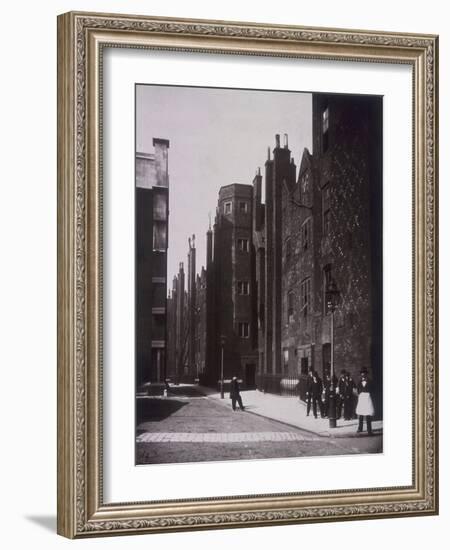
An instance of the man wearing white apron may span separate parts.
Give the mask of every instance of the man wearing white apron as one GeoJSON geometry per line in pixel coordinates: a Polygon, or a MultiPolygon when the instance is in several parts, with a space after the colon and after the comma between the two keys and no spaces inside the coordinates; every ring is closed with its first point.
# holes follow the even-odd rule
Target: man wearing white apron
{"type": "Polygon", "coordinates": [[[362,369],[360,373],[361,374],[361,378],[357,386],[358,396],[358,401],[356,409],[356,413],[359,418],[359,423],[357,432],[359,433],[363,431],[364,416],[366,419],[367,429],[368,435],[372,435],[372,417],[374,414],[374,408],[371,395],[373,390],[373,386],[371,381],[368,378],[366,369],[362,369]]]}

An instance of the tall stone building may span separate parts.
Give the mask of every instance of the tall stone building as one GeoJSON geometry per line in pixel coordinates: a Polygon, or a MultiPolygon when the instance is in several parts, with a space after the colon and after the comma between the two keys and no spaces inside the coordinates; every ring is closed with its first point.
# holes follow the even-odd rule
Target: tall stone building
{"type": "Polygon", "coordinates": [[[136,225],[135,229],[136,245],[136,292],[135,296],[136,314],[136,383],[139,388],[143,383],[164,381],[166,365],[166,331],[167,255],[169,183],[168,164],[169,140],[153,138],[154,153],[137,152],[135,160],[136,174],[135,203],[136,225]]]}
{"type": "Polygon", "coordinates": [[[195,321],[195,379],[203,378],[206,366],[206,358],[207,342],[206,338],[207,332],[207,274],[206,269],[202,266],[201,272],[196,278],[196,298],[195,321]]]}
{"type": "Polygon", "coordinates": [[[167,348],[168,352],[167,371],[167,377],[177,383],[181,380],[187,367],[188,326],[187,294],[185,288],[185,280],[184,263],[180,261],[178,274],[173,279],[171,292],[167,300],[168,319],[167,330],[167,348]]]}
{"type": "MultiPolygon", "coordinates": [[[[381,98],[322,94],[313,94],[313,152],[304,149],[297,178],[287,147],[280,148],[278,136],[272,159],[267,159],[265,181],[266,201],[265,206],[256,201],[256,209],[260,209],[260,217],[253,222],[255,250],[258,323],[258,387],[267,391],[282,391],[290,386],[302,395],[308,369],[313,368],[322,375],[331,365],[331,314],[327,306],[327,291],[332,283],[339,290],[339,300],[334,319],[334,367],[337,374],[344,368],[357,377],[361,367],[367,368],[378,388],[380,410],[382,379],[382,167],[381,135],[382,127],[382,103],[381,98]]],[[[260,181],[255,181],[254,196],[260,197],[260,181]]]]}
{"type": "Polygon", "coordinates": [[[206,235],[207,243],[206,272],[205,307],[206,326],[205,335],[205,368],[200,378],[203,383],[213,385],[217,382],[217,361],[220,360],[217,352],[218,340],[217,330],[216,307],[217,290],[215,287],[216,275],[216,271],[213,259],[213,252],[214,248],[213,241],[213,232],[211,228],[211,216],[210,218],[209,227],[206,235]]]}
{"type": "Polygon", "coordinates": [[[239,376],[247,387],[254,386],[257,360],[255,348],[256,337],[255,312],[253,296],[254,273],[253,238],[252,224],[253,216],[253,186],[234,183],[220,188],[213,233],[207,232],[207,331],[205,379],[211,384],[215,385],[221,377],[222,351],[224,379],[228,379],[234,376],[239,376]],[[210,318],[213,322],[209,326],[210,318]]]}
{"type": "Polygon", "coordinates": [[[282,290],[283,268],[283,249],[285,245],[283,238],[283,233],[286,222],[283,210],[283,198],[288,188],[295,182],[296,167],[289,148],[287,135],[284,136],[284,146],[280,147],[280,135],[275,135],[276,142],[272,159],[269,148],[265,168],[265,191],[266,201],[264,211],[261,202],[261,177],[258,172],[253,183],[255,203],[253,225],[255,246],[254,250],[255,258],[256,298],[258,313],[259,341],[257,346],[259,359],[258,376],[265,390],[271,386],[273,382],[282,372],[281,340],[282,336],[283,312],[283,295],[282,290]]]}
{"type": "Polygon", "coordinates": [[[167,375],[172,381],[192,383],[198,378],[202,362],[204,369],[206,349],[206,320],[201,317],[206,314],[206,273],[202,267],[202,276],[196,275],[196,259],[195,236],[188,238],[187,287],[183,261],[179,263],[179,272],[173,280],[171,293],[168,298],[168,358],[167,375]],[[203,351],[199,356],[200,346],[203,351]]]}
{"type": "Polygon", "coordinates": [[[184,374],[191,379],[195,378],[197,374],[196,355],[196,328],[197,312],[196,295],[197,291],[196,280],[196,258],[195,235],[192,235],[192,237],[188,239],[189,248],[188,255],[188,336],[188,358],[187,368],[184,374]]]}

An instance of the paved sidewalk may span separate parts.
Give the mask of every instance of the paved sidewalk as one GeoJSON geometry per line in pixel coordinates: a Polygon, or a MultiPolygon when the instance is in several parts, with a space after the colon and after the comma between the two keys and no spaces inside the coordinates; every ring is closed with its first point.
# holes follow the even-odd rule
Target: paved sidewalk
{"type": "Polygon", "coordinates": [[[136,437],[136,443],[233,443],[248,443],[265,442],[304,441],[319,440],[319,437],[313,438],[294,432],[246,432],[224,433],[212,433],[180,432],[176,433],[162,432],[146,432],[136,437]]]}
{"type": "MultiPolygon", "coordinates": [[[[323,437],[347,437],[352,436],[359,437],[363,437],[367,436],[367,431],[357,434],[358,420],[354,420],[346,421],[342,419],[337,420],[337,428],[330,428],[328,419],[314,418],[311,410],[310,416],[306,416],[306,404],[295,397],[288,397],[265,393],[255,390],[248,390],[246,391],[241,391],[244,407],[247,412],[275,420],[310,432],[323,437]]],[[[213,389],[202,386],[198,388],[210,398],[216,400],[225,406],[231,408],[231,401],[229,398],[229,392],[225,393],[225,398],[222,400],[219,393],[213,389]]],[[[383,429],[383,421],[373,421],[372,428],[375,434],[381,434],[383,429]]],[[[366,426],[364,422],[364,430],[366,430],[366,426]]]]}

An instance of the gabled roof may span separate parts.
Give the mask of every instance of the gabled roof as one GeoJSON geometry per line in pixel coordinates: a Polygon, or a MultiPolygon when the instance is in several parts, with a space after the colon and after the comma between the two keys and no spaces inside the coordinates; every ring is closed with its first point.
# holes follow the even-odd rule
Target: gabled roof
{"type": "Polygon", "coordinates": [[[303,151],[302,158],[300,163],[299,172],[299,177],[304,171],[308,169],[312,169],[313,165],[313,157],[311,153],[309,152],[308,148],[305,147],[303,151]]]}

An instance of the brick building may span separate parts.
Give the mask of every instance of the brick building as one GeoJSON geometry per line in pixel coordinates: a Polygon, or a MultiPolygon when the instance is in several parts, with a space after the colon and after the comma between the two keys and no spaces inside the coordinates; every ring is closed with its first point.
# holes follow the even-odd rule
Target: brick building
{"type": "Polygon", "coordinates": [[[187,358],[188,332],[187,325],[188,321],[187,294],[185,288],[185,280],[184,263],[180,261],[178,273],[174,276],[172,284],[172,289],[167,299],[167,362],[166,377],[175,382],[179,382],[182,378],[187,367],[187,358]]]}
{"type": "Polygon", "coordinates": [[[254,293],[252,289],[255,279],[254,275],[253,236],[252,226],[253,214],[253,186],[234,183],[220,188],[213,232],[208,229],[207,238],[206,302],[206,340],[205,369],[202,377],[206,384],[216,385],[221,376],[222,347],[224,379],[228,380],[234,375],[242,379],[245,386],[254,387],[257,364],[257,355],[255,350],[256,334],[254,293]]]}
{"type": "Polygon", "coordinates": [[[187,287],[183,261],[179,263],[179,273],[173,278],[172,289],[167,301],[168,305],[168,321],[167,332],[168,352],[167,377],[176,382],[192,383],[197,379],[202,365],[204,369],[206,349],[206,318],[201,317],[206,314],[206,272],[202,266],[202,276],[196,275],[196,259],[195,234],[188,239],[187,270],[187,287]]]}
{"type": "Polygon", "coordinates": [[[256,345],[258,352],[258,386],[269,391],[273,384],[277,385],[283,371],[282,362],[282,330],[284,322],[283,311],[284,298],[282,285],[283,271],[286,266],[283,262],[285,245],[284,234],[287,221],[283,209],[283,199],[287,190],[295,183],[296,167],[288,146],[287,134],[284,138],[284,146],[280,147],[280,136],[276,134],[276,144],[272,157],[269,149],[265,167],[265,206],[261,202],[261,191],[262,179],[259,169],[253,183],[254,207],[253,227],[254,237],[256,307],[258,314],[258,341],[256,345]]]}
{"type": "Polygon", "coordinates": [[[136,225],[135,229],[136,243],[136,292],[135,296],[136,312],[136,381],[137,387],[149,382],[160,382],[164,379],[166,364],[166,321],[168,212],[169,190],[168,159],[169,140],[153,138],[154,153],[137,152],[135,160],[136,175],[135,204],[136,225]]]}
{"type": "Polygon", "coordinates": [[[207,346],[206,342],[207,326],[207,274],[206,269],[202,266],[201,272],[196,278],[196,298],[195,321],[195,331],[194,335],[195,339],[195,375],[196,379],[204,376],[206,365],[206,354],[207,346]]]}
{"type": "Polygon", "coordinates": [[[192,237],[188,239],[189,250],[188,251],[188,296],[187,294],[188,320],[187,326],[188,332],[187,355],[187,368],[185,368],[184,376],[186,380],[188,379],[193,381],[196,377],[198,368],[196,362],[196,347],[197,307],[196,293],[197,289],[196,280],[196,258],[195,235],[192,235],[192,237]]]}
{"type": "MultiPolygon", "coordinates": [[[[335,313],[334,336],[334,366],[337,373],[344,368],[357,377],[361,367],[367,368],[378,389],[378,410],[381,410],[382,366],[382,159],[381,155],[382,103],[380,98],[356,96],[313,94],[313,152],[304,149],[297,178],[286,142],[282,149],[277,136],[273,157],[266,162],[265,205],[255,204],[262,214],[253,224],[256,261],[256,283],[258,308],[258,387],[267,391],[304,391],[303,383],[309,368],[314,368],[321,376],[330,365],[331,351],[330,313],[327,307],[326,292],[332,280],[339,291],[339,304],[335,313]]],[[[254,185],[254,197],[260,196],[258,180],[254,185]]]]}

